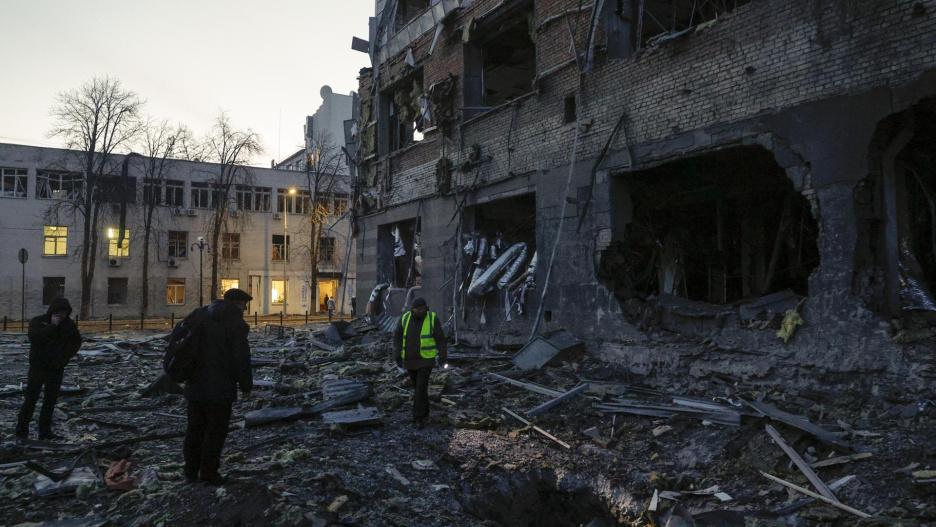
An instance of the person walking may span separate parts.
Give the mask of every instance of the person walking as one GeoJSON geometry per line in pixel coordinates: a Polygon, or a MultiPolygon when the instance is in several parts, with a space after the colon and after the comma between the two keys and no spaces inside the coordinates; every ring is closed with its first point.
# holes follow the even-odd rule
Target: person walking
{"type": "Polygon", "coordinates": [[[335,310],[335,302],[334,298],[328,298],[326,304],[327,309],[328,313],[329,321],[330,323],[332,320],[333,314],[335,310]]]}
{"type": "Polygon", "coordinates": [[[250,329],[242,317],[252,296],[240,289],[228,289],[222,299],[215,300],[207,309],[204,315],[199,357],[192,379],[185,384],[185,396],[187,400],[187,429],[183,447],[185,480],[190,483],[200,480],[209,485],[223,485],[226,480],[220,473],[220,457],[228,432],[233,403],[237,398],[238,385],[245,398],[249,397],[253,385],[249,342],[248,337],[250,329]]]}
{"type": "Polygon", "coordinates": [[[24,401],[19,412],[14,435],[18,439],[24,440],[28,438],[29,427],[40,393],[44,387],[44,396],[39,418],[39,440],[53,440],[63,437],[52,432],[52,423],[55,406],[63,379],[65,366],[77,353],[81,345],[82,339],[75,322],[70,319],[72,308],[67,299],[60,297],[53,300],[49,306],[46,314],[35,317],[29,322],[28,339],[30,344],[28,377],[24,401]]]}
{"type": "Polygon", "coordinates": [[[435,313],[428,310],[428,304],[424,298],[418,297],[413,300],[411,311],[404,313],[394,331],[393,342],[394,359],[398,367],[404,368],[408,371],[414,391],[413,424],[418,429],[424,428],[429,412],[428,386],[430,374],[435,364],[447,364],[447,351],[445,337],[441,323],[435,313]]]}

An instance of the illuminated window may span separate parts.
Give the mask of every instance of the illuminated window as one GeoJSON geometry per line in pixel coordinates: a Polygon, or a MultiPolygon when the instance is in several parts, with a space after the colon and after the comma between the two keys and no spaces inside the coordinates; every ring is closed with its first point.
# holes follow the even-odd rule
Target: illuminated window
{"type": "Polygon", "coordinates": [[[185,303],[185,278],[167,278],[166,303],[172,305],[181,305],[185,303]]]}
{"type": "Polygon", "coordinates": [[[239,279],[222,279],[222,292],[225,292],[231,289],[239,289],[239,279]]]}
{"type": "Polygon", "coordinates": [[[67,255],[67,231],[69,229],[65,226],[43,226],[44,236],[43,256],[63,256],[67,255]]]}
{"type": "Polygon", "coordinates": [[[119,229],[109,228],[108,231],[109,246],[108,253],[108,257],[129,257],[129,237],[130,233],[129,229],[124,229],[123,234],[123,239],[120,247],[118,247],[119,235],[118,237],[119,229]]]}
{"type": "Polygon", "coordinates": [[[285,300],[285,286],[286,282],[282,280],[271,280],[271,303],[276,304],[283,304],[285,300]]]}

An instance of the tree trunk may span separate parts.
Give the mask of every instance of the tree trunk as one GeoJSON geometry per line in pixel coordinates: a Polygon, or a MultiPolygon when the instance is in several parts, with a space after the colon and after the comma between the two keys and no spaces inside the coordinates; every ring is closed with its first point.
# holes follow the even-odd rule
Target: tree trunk
{"type": "Polygon", "coordinates": [[[149,294],[148,272],[149,266],[149,259],[150,241],[154,208],[153,206],[148,206],[144,226],[143,256],[142,269],[142,288],[141,313],[145,315],[148,314],[149,294]]]}

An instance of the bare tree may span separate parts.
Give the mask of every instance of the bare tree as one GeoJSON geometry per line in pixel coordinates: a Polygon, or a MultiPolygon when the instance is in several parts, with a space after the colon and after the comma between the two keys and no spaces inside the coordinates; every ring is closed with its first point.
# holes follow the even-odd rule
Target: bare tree
{"type": "Polygon", "coordinates": [[[149,284],[150,250],[158,233],[159,216],[156,212],[157,206],[169,203],[179,206],[182,202],[176,203],[177,196],[171,195],[172,189],[164,184],[177,161],[198,154],[191,130],[184,125],[171,126],[167,120],[156,120],[148,117],[143,128],[140,144],[137,148],[143,156],[140,162],[145,179],[142,188],[142,222],[143,240],[141,313],[147,313],[149,305],[149,284]]]}
{"type": "Polygon", "coordinates": [[[253,180],[252,172],[247,165],[254,157],[263,154],[260,136],[251,130],[234,130],[226,113],[222,111],[203,143],[205,160],[217,164],[208,175],[207,181],[211,186],[209,217],[206,222],[207,234],[210,246],[216,249],[211,252],[211,298],[217,298],[219,291],[219,256],[221,252],[219,243],[222,232],[227,232],[228,223],[231,218],[230,211],[236,197],[236,189],[238,185],[251,185],[253,180]]]}
{"type": "Polygon", "coordinates": [[[305,249],[308,254],[307,280],[314,293],[316,288],[320,263],[324,258],[321,242],[323,233],[329,222],[333,221],[339,213],[334,205],[336,196],[341,188],[340,183],[347,173],[346,155],[328,131],[314,133],[307,149],[306,171],[307,185],[311,206],[305,213],[309,237],[305,249]]]}
{"type": "MultiPolygon", "coordinates": [[[[140,113],[144,103],[135,92],[124,88],[118,79],[107,77],[96,77],[77,88],[59,93],[56,104],[50,112],[55,122],[47,136],[61,138],[66,148],[75,151],[83,171],[82,190],[72,198],[56,201],[47,212],[47,217],[57,218],[63,213],[80,218],[83,224],[82,241],[79,248],[81,263],[81,291],[80,318],[88,318],[91,307],[91,294],[100,234],[98,228],[103,205],[108,202],[119,201],[126,202],[128,189],[125,181],[108,176],[116,170],[112,157],[116,153],[126,150],[140,129],[140,113]]],[[[122,243],[125,235],[122,223],[118,243],[122,243]]]]}

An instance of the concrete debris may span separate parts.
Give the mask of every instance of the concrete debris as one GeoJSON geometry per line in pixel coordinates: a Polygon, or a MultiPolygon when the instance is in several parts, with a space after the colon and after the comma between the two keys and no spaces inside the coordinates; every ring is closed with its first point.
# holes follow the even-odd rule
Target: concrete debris
{"type": "MultiPolygon", "coordinates": [[[[459,367],[434,370],[429,381],[431,414],[425,429],[413,427],[410,378],[398,375],[390,355],[390,337],[375,326],[355,321],[338,349],[320,349],[326,325],[300,327],[283,338],[256,329],[250,333],[255,379],[267,388],[236,404],[221,469],[231,479],[221,488],[185,483],[181,451],[186,401],[160,378],[162,341],[140,331],[85,345],[103,353],[86,359],[120,358],[91,368],[73,364],[66,369],[66,383],[86,389],[85,396],[60,398],[56,429],[65,436],[60,442],[8,441],[0,445],[0,525],[69,521],[79,525],[241,524],[258,525],[454,525],[511,524],[506,518],[536,521],[511,505],[537,495],[536,510],[573,524],[744,525],[744,518],[798,516],[798,523],[811,524],[832,510],[812,496],[792,502],[782,484],[760,485],[762,472],[799,485],[808,470],[853,511],[896,511],[921,523],[936,520],[936,510],[922,495],[936,479],[931,462],[934,406],[918,395],[871,397],[839,385],[828,398],[807,390],[786,390],[780,380],[767,383],[742,374],[735,378],[707,373],[637,375],[626,366],[598,360],[584,348],[555,360],[564,345],[554,346],[537,367],[504,371],[506,352],[462,346],[459,367]],[[47,496],[71,500],[54,512],[41,504],[47,496]],[[134,352],[129,361],[103,343],[134,352]],[[791,452],[775,446],[771,428],[791,452]],[[790,469],[795,454],[803,464],[790,469]],[[727,426],[704,427],[704,421],[727,426]]],[[[0,335],[0,383],[19,390],[27,363],[21,347],[25,336],[0,335]]],[[[699,341],[659,334],[637,345],[655,353],[681,346],[697,351],[699,341]]],[[[20,401],[8,397],[0,409],[11,424],[20,401]]]]}

